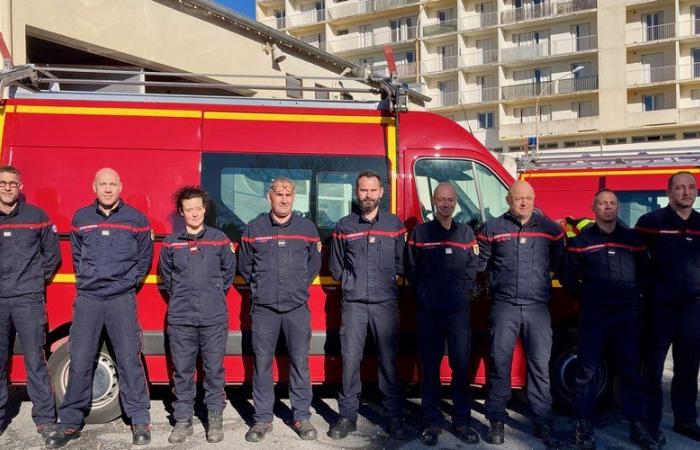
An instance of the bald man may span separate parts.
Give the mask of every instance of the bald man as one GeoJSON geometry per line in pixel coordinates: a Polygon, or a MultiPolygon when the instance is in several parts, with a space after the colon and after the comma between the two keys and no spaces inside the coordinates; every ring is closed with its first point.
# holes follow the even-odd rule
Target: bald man
{"type": "Polygon", "coordinates": [[[536,436],[549,448],[558,448],[560,443],[553,431],[551,417],[552,400],[549,379],[549,363],[552,341],[552,334],[548,303],[550,298],[551,282],[550,274],[558,265],[564,250],[563,232],[555,223],[542,215],[534,212],[535,193],[531,185],[524,181],[516,181],[512,185],[506,197],[510,210],[485,224],[478,236],[480,252],[480,269],[489,272],[492,296],[489,389],[486,405],[486,417],[491,421],[487,441],[493,444],[504,444],[504,422],[507,417],[506,405],[511,396],[511,369],[514,346],[517,337],[521,338],[527,361],[527,396],[532,410],[536,436]]]}
{"type": "Polygon", "coordinates": [[[457,202],[456,191],[449,181],[438,185],[433,194],[435,217],[432,221],[416,226],[408,243],[407,262],[407,275],[411,285],[415,288],[418,302],[418,331],[422,370],[421,390],[422,394],[421,406],[425,427],[420,436],[421,443],[431,446],[437,444],[440,427],[443,417],[439,409],[440,397],[440,368],[447,342],[449,364],[452,370],[452,394],[454,409],[452,428],[455,435],[467,444],[479,443],[479,436],[471,427],[471,400],[468,371],[471,343],[470,314],[470,303],[478,266],[478,245],[470,225],[454,222],[453,215],[457,202]]]}
{"type": "Polygon", "coordinates": [[[153,248],[151,226],[142,213],[124,203],[120,198],[122,187],[118,172],[110,168],[103,168],[96,173],[93,188],[96,198],[95,202],[77,211],[73,217],[71,235],[72,252],[76,278],[77,297],[74,303],[69,345],[70,361],[68,387],[58,414],[59,420],[57,431],[46,440],[46,448],[58,448],[79,437],[81,427],[92,400],[93,373],[100,342],[100,336],[104,326],[114,349],[118,367],[121,406],[132,424],[133,444],[144,445],[150,443],[150,403],[147,383],[141,357],[142,337],[136,314],[135,290],[149,270],[153,248]]]}

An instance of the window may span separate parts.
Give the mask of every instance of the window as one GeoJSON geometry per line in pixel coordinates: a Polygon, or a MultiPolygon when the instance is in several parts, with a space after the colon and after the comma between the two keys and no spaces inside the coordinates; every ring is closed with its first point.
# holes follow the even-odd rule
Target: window
{"type": "Polygon", "coordinates": [[[539,108],[539,116],[540,116],[539,120],[542,121],[551,121],[552,119],[552,106],[550,105],[541,105],[539,108]]]}
{"type": "MultiPolygon", "coordinates": [[[[637,221],[642,215],[654,210],[668,206],[668,199],[666,193],[662,190],[657,191],[616,191],[619,205],[619,217],[622,222],[631,227],[635,225],[637,221]]],[[[700,210],[700,197],[698,197],[693,205],[696,210],[700,210]]]]}
{"type": "Polygon", "coordinates": [[[485,112],[483,113],[478,113],[478,129],[489,129],[494,128],[494,112],[485,112]]]}
{"type": "Polygon", "coordinates": [[[500,215],[508,209],[505,199],[507,190],[503,183],[486,167],[472,161],[456,159],[421,159],[416,162],[414,169],[414,178],[422,215],[423,221],[428,221],[434,219],[434,206],[432,202],[432,193],[440,182],[448,181],[454,186],[457,193],[457,206],[455,210],[454,220],[461,223],[466,223],[475,228],[486,220],[500,215]]]}
{"type": "Polygon", "coordinates": [[[683,135],[683,139],[695,139],[700,137],[700,132],[696,131],[692,131],[694,132],[684,132],[683,135]]]}
{"type": "Polygon", "coordinates": [[[651,111],[664,109],[664,94],[654,94],[652,95],[643,95],[643,111],[651,111]]]}
{"type": "Polygon", "coordinates": [[[339,36],[348,35],[349,33],[349,29],[341,29],[337,31],[336,35],[339,36]]]}
{"type": "Polygon", "coordinates": [[[691,89],[690,92],[690,96],[692,98],[690,99],[695,101],[700,100],[700,89],[691,89]]]}
{"type": "MultiPolygon", "coordinates": [[[[330,98],[330,92],[326,90],[321,90],[323,91],[315,91],[315,99],[318,100],[329,100],[330,98]]],[[[317,83],[315,83],[315,87],[318,88],[326,88],[327,90],[327,87],[317,83]]]]}
{"type": "Polygon", "coordinates": [[[623,137],[619,137],[615,138],[606,138],[605,143],[607,145],[623,144],[627,143],[627,138],[623,137]]]}
{"type": "Polygon", "coordinates": [[[286,95],[291,98],[302,98],[303,96],[302,90],[300,89],[302,86],[302,79],[295,77],[291,75],[287,74],[286,79],[286,95]]]}
{"type": "MultiPolygon", "coordinates": [[[[222,228],[233,241],[239,239],[246,224],[258,215],[270,211],[266,196],[271,180],[282,175],[296,181],[296,194],[294,204],[294,211],[312,220],[317,224],[322,239],[327,238],[339,219],[350,212],[353,199],[355,178],[361,171],[372,170],[380,174],[383,180],[387,179],[387,166],[385,157],[306,156],[271,154],[237,154],[205,153],[202,157],[202,186],[211,194],[213,206],[206,223],[222,228]]],[[[379,206],[386,211],[389,204],[390,189],[385,189],[385,194],[379,206]]]]}
{"type": "Polygon", "coordinates": [[[585,117],[589,117],[593,116],[593,105],[592,101],[583,101],[579,102],[572,102],[572,112],[574,117],[578,118],[585,117]]]}

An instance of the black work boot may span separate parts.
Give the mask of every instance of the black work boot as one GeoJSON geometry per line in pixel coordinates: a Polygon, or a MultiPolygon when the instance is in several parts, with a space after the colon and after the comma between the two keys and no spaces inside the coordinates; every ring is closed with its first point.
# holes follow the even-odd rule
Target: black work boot
{"type": "Polygon", "coordinates": [[[208,411],[208,424],[206,432],[206,438],[209,443],[217,443],[222,441],[224,437],[223,424],[223,411],[208,411]]]}
{"type": "MultiPolygon", "coordinates": [[[[49,422],[45,423],[36,425],[36,429],[37,433],[41,435],[43,439],[47,439],[57,432],[57,426],[55,422],[49,422]]],[[[1,430],[0,434],[2,434],[1,430]]]]}
{"type": "Polygon", "coordinates": [[[56,431],[50,437],[46,439],[45,446],[50,449],[56,449],[65,446],[69,441],[80,438],[80,429],[70,426],[61,426],[59,425],[56,431]]]}
{"type": "Polygon", "coordinates": [[[428,426],[420,433],[419,438],[422,444],[429,446],[435,446],[438,441],[438,437],[442,430],[438,427],[433,425],[428,426]]]}
{"type": "Polygon", "coordinates": [[[293,428],[294,430],[302,440],[317,440],[317,430],[309,420],[298,420],[293,423],[293,428]]]}
{"type": "Polygon", "coordinates": [[[272,423],[255,423],[248,431],[245,436],[246,441],[251,442],[261,442],[266,434],[273,429],[272,423]]]}
{"type": "Polygon", "coordinates": [[[675,432],[696,441],[700,441],[700,427],[694,422],[689,422],[685,423],[674,423],[673,430],[675,432]]]}
{"type": "Polygon", "coordinates": [[[630,424],[630,440],[639,447],[644,450],[659,450],[661,447],[654,437],[650,434],[646,426],[640,421],[632,421],[630,424]]]}
{"type": "Polygon", "coordinates": [[[468,444],[475,444],[479,443],[480,439],[479,434],[472,428],[466,424],[460,424],[454,425],[453,423],[452,430],[453,434],[462,441],[468,444]]]}
{"type": "Polygon", "coordinates": [[[548,450],[555,450],[560,449],[562,445],[560,440],[554,431],[553,426],[551,422],[545,422],[541,424],[535,425],[534,430],[534,435],[542,441],[545,446],[548,450]]]}
{"type": "Polygon", "coordinates": [[[132,441],[133,445],[146,445],[150,443],[151,439],[150,424],[135,424],[131,426],[132,430],[132,441]]]}
{"type": "Polygon", "coordinates": [[[494,420],[490,420],[490,425],[487,436],[487,442],[494,445],[500,445],[505,442],[504,423],[503,421],[494,420]]]}
{"type": "Polygon", "coordinates": [[[578,448],[582,450],[595,450],[596,446],[595,440],[593,436],[593,429],[592,425],[588,420],[580,419],[576,421],[575,441],[578,448]]]}
{"type": "Polygon", "coordinates": [[[189,418],[185,420],[177,420],[175,425],[172,430],[168,438],[168,442],[172,444],[184,443],[186,441],[187,437],[193,434],[193,429],[192,418],[189,418]]]}
{"type": "Polygon", "coordinates": [[[329,429],[328,436],[336,440],[343,439],[348,436],[349,433],[356,431],[356,420],[352,420],[346,417],[342,417],[329,429]]]}
{"type": "Polygon", "coordinates": [[[388,422],[388,428],[390,436],[395,439],[400,440],[405,440],[409,438],[409,434],[405,424],[402,418],[398,417],[391,417],[388,422]]]}

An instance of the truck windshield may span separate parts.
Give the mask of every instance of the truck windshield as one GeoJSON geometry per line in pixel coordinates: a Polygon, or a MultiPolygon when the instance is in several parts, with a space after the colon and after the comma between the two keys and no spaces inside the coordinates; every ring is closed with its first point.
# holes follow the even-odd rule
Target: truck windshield
{"type": "Polygon", "coordinates": [[[414,180],[424,222],[434,219],[434,206],[432,200],[432,193],[438,184],[446,181],[451,183],[457,192],[457,203],[454,219],[461,223],[466,223],[476,229],[485,221],[498,216],[505,212],[508,208],[505,200],[507,189],[503,182],[489,169],[480,163],[463,159],[427,158],[418,160],[414,167],[414,180]]]}
{"type": "MultiPolygon", "coordinates": [[[[631,227],[635,226],[636,222],[640,217],[648,212],[668,206],[668,198],[666,192],[662,191],[616,191],[618,199],[619,207],[619,217],[622,222],[631,227]]],[[[700,197],[695,199],[694,209],[700,212],[700,197]]]]}

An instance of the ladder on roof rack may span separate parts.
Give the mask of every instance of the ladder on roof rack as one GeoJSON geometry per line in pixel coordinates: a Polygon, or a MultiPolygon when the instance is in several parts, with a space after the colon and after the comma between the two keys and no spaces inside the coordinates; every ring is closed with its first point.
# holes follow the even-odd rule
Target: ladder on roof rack
{"type": "Polygon", "coordinates": [[[686,151],[672,152],[667,150],[659,151],[620,151],[594,155],[587,153],[562,153],[543,155],[536,157],[531,155],[521,157],[517,159],[518,172],[544,170],[594,168],[605,168],[671,166],[700,166],[700,148],[696,151],[686,151]]]}

